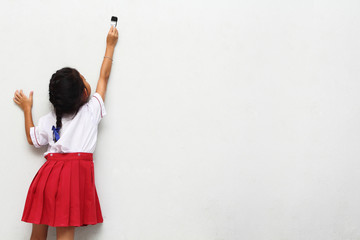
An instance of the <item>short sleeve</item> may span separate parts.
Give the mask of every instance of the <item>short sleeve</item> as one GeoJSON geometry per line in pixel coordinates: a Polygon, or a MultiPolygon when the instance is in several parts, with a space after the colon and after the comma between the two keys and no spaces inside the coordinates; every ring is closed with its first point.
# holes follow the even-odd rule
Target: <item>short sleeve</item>
{"type": "Polygon", "coordinates": [[[48,144],[49,142],[48,134],[45,130],[44,125],[44,117],[43,117],[39,119],[39,121],[38,126],[32,127],[30,129],[30,134],[33,145],[37,148],[41,148],[40,147],[48,144]]]}
{"type": "Polygon", "coordinates": [[[101,120],[106,114],[106,111],[104,103],[102,98],[100,94],[96,93],[91,97],[91,98],[88,103],[88,107],[91,114],[95,122],[98,124],[101,120]]]}

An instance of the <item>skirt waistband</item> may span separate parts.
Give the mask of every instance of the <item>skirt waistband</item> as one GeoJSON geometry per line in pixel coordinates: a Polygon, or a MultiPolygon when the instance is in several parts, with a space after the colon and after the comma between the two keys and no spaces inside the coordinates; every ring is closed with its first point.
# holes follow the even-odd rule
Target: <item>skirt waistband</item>
{"type": "Polygon", "coordinates": [[[74,153],[49,153],[44,157],[48,160],[82,160],[93,161],[93,155],[92,153],[80,152],[76,152],[74,153]]]}

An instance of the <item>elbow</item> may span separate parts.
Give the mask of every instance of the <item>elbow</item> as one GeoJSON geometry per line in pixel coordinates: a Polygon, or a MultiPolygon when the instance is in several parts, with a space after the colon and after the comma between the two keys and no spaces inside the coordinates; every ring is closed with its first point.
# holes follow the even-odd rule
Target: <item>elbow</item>
{"type": "Polygon", "coordinates": [[[109,77],[110,77],[110,73],[105,73],[107,74],[102,74],[101,73],[100,78],[106,80],[104,81],[108,81],[109,77]]]}
{"type": "Polygon", "coordinates": [[[33,145],[33,143],[30,137],[29,138],[28,136],[27,141],[29,144],[29,145],[33,145]]]}

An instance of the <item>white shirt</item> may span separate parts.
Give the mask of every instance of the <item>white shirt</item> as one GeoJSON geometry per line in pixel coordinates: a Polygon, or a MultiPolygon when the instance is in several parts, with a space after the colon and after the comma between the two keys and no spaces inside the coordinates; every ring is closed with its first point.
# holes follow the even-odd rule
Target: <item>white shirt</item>
{"type": "Polygon", "coordinates": [[[62,126],[60,130],[60,139],[55,143],[53,139],[52,125],[56,127],[56,116],[54,112],[51,112],[39,119],[38,126],[32,127],[30,129],[30,134],[33,144],[37,148],[48,144],[48,148],[44,155],[51,153],[61,153],[82,152],[93,153],[95,149],[97,140],[98,125],[100,121],[106,114],[106,112],[103,100],[99,94],[95,93],[86,104],[81,107],[75,117],[72,116],[62,117],[62,126]]]}

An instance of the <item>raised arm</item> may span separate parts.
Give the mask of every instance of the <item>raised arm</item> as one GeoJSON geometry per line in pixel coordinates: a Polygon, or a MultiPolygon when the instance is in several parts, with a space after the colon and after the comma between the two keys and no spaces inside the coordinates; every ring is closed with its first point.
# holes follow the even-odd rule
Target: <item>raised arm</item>
{"type": "Polygon", "coordinates": [[[28,143],[32,145],[33,145],[30,134],[30,128],[33,127],[34,127],[32,116],[33,93],[34,92],[30,92],[29,98],[24,94],[22,90],[18,91],[17,89],[15,93],[13,99],[16,104],[22,109],[24,113],[25,125],[25,129],[28,143]]]}
{"type": "Polygon", "coordinates": [[[116,28],[112,26],[111,27],[107,36],[106,45],[106,49],[100,72],[100,76],[97,85],[96,92],[100,94],[103,100],[105,100],[105,96],[109,77],[110,75],[114,50],[118,39],[118,32],[116,28]]]}

